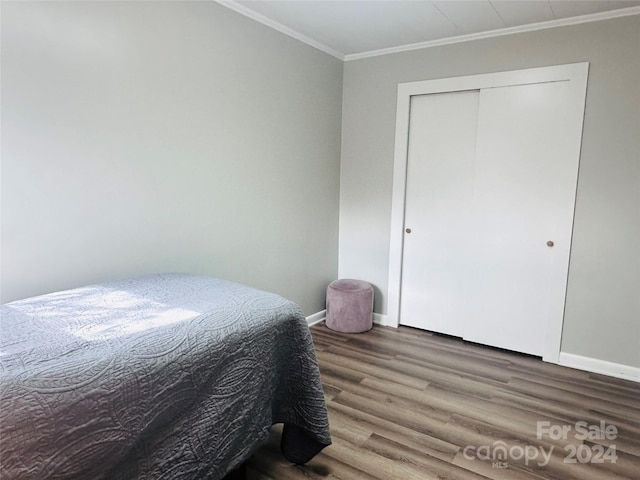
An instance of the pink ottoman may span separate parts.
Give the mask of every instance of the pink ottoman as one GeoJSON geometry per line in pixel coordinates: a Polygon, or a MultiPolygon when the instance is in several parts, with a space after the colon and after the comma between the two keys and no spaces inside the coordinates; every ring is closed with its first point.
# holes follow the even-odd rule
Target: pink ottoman
{"type": "Polygon", "coordinates": [[[368,283],[363,281],[350,279],[340,279],[332,282],[327,289],[326,306],[327,310],[326,317],[326,326],[333,330],[346,333],[358,333],[367,331],[372,328],[374,291],[372,286],[368,283]]]}

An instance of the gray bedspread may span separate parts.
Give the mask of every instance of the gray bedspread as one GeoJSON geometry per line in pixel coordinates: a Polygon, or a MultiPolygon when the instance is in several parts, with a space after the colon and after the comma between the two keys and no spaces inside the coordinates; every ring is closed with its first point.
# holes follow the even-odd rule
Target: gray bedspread
{"type": "Polygon", "coordinates": [[[218,279],[178,274],[164,274],[86,287],[3,304],[0,337],[0,479],[218,479],[241,464],[267,438],[273,423],[284,423],[281,451],[293,463],[304,463],[331,442],[324,399],[312,341],[304,316],[295,304],[279,296],[218,279]]]}

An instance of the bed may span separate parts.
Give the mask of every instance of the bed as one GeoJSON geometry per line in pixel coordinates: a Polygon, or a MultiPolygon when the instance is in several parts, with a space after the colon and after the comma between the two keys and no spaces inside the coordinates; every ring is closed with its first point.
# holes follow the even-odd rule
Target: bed
{"type": "Polygon", "coordinates": [[[308,324],[297,305],[279,296],[220,279],[182,274],[161,274],[85,287],[3,304],[0,334],[0,479],[220,479],[242,465],[268,437],[273,424],[283,423],[281,449],[286,460],[303,465],[331,442],[326,407],[308,324]]]}

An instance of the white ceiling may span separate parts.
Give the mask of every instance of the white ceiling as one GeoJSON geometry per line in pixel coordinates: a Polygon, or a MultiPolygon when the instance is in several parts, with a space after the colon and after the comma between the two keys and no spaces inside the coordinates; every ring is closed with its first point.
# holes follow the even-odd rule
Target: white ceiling
{"type": "Polygon", "coordinates": [[[348,60],[405,49],[414,48],[522,31],[594,20],[627,14],[640,14],[640,1],[631,0],[268,0],[217,0],[222,4],[342,59],[348,60]]]}

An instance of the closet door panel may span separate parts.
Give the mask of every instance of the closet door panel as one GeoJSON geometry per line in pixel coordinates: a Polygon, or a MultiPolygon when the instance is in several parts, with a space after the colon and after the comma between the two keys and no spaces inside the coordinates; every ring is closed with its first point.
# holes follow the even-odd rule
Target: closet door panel
{"type": "Polygon", "coordinates": [[[536,355],[543,355],[547,321],[549,314],[562,317],[569,255],[579,152],[575,152],[575,136],[570,133],[576,120],[566,113],[572,110],[567,93],[568,82],[553,82],[482,90],[480,96],[473,190],[470,262],[464,288],[474,315],[465,322],[463,337],[471,341],[536,355]]]}
{"type": "Polygon", "coordinates": [[[478,111],[478,91],[469,91],[415,96],[411,98],[407,174],[405,225],[404,246],[402,275],[401,324],[458,336],[462,335],[464,321],[468,320],[464,289],[465,273],[469,260],[469,229],[478,111]]]}

